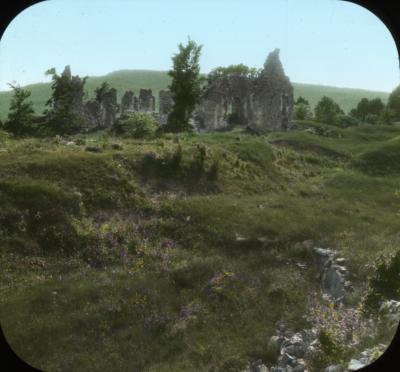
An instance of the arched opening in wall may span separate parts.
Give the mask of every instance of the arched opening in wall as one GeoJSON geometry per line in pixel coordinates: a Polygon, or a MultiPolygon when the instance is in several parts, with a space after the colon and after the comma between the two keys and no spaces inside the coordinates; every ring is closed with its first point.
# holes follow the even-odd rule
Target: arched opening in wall
{"type": "Polygon", "coordinates": [[[52,1],[38,3],[19,14],[5,31],[0,42],[0,234],[1,283],[0,322],[8,343],[21,360],[43,370],[85,370],[90,369],[152,371],[352,371],[371,364],[391,345],[400,316],[400,238],[398,230],[400,163],[400,96],[397,49],[388,29],[372,13],[357,5],[341,1],[255,1],[251,8],[245,1],[191,2],[153,0],[148,2],[103,1],[97,2],[52,1]]]}

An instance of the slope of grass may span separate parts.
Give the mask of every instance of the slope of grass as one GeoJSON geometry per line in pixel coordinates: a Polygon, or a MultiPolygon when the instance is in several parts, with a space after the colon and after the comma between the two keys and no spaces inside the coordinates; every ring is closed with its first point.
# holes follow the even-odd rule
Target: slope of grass
{"type": "Polygon", "coordinates": [[[308,295],[319,288],[310,250],[300,242],[312,239],[313,245],[337,249],[346,260],[356,289],[353,301],[358,302],[376,257],[399,250],[398,215],[400,204],[398,189],[400,174],[396,167],[383,174],[357,167],[357,158],[378,164],[383,159],[370,154],[398,144],[400,126],[382,127],[363,126],[345,129],[330,127],[324,124],[302,122],[297,130],[254,137],[239,130],[222,133],[167,135],[154,139],[135,140],[95,135],[79,135],[80,139],[100,148],[100,153],[88,153],[83,145],[63,145],[52,139],[7,139],[0,143],[0,317],[2,329],[15,352],[32,366],[51,371],[88,370],[94,365],[103,370],[164,371],[241,371],[248,360],[262,359],[267,364],[275,361],[268,351],[268,340],[275,333],[276,323],[282,320],[296,331],[310,326],[302,315],[307,313],[308,295]]]}
{"type": "MultiPolygon", "coordinates": [[[[120,100],[126,90],[133,90],[137,96],[140,88],[151,89],[156,98],[156,107],[158,107],[158,94],[159,90],[166,89],[171,81],[166,71],[138,70],[122,70],[110,73],[104,76],[94,76],[88,78],[85,86],[86,94],[85,99],[94,98],[94,89],[100,86],[102,82],[107,81],[113,87],[117,89],[118,100],[120,100]]],[[[389,93],[383,92],[379,92],[356,89],[331,87],[327,86],[298,83],[293,83],[295,100],[300,96],[306,98],[310,103],[312,107],[324,96],[328,96],[338,102],[342,109],[347,112],[354,108],[361,99],[365,97],[369,99],[379,97],[386,103],[389,93]]],[[[39,83],[29,85],[24,87],[32,92],[31,98],[34,104],[34,109],[38,115],[45,109],[45,105],[51,94],[51,83],[39,83]]],[[[4,120],[7,116],[8,109],[11,96],[11,92],[0,92],[0,120],[4,120]]]]}

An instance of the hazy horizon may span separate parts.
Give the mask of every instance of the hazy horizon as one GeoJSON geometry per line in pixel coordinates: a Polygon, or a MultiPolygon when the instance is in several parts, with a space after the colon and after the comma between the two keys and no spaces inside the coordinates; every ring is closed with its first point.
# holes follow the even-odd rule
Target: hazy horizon
{"type": "Polygon", "coordinates": [[[47,69],[55,67],[59,73],[66,65],[70,65],[74,75],[102,76],[121,70],[167,71],[171,66],[171,58],[180,42],[185,43],[188,36],[203,46],[200,62],[203,73],[207,73],[215,67],[243,63],[251,67],[261,68],[269,52],[279,47],[282,64],[291,81],[295,83],[383,92],[391,92],[399,83],[398,56],[394,40],[384,24],[374,15],[362,7],[345,1],[333,0],[295,0],[254,1],[250,4],[243,1],[188,1],[172,0],[164,3],[157,0],[144,1],[140,0],[98,1],[89,0],[84,3],[75,1],[51,0],[27,8],[12,21],[0,41],[0,91],[11,90],[7,84],[14,82],[22,86],[49,82],[51,78],[44,75],[47,69]]]}

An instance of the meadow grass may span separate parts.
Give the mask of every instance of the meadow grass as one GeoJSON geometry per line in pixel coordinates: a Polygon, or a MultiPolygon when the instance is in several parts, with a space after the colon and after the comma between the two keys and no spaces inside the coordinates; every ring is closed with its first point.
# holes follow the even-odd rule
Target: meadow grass
{"type": "Polygon", "coordinates": [[[52,139],[8,139],[0,144],[0,206],[1,283],[0,317],[2,329],[15,352],[28,363],[40,369],[55,371],[102,369],[134,371],[240,371],[248,360],[274,361],[268,350],[268,339],[274,334],[277,322],[284,320],[295,331],[309,326],[303,315],[307,314],[308,295],[319,289],[310,249],[298,243],[309,240],[316,246],[334,248],[346,259],[357,294],[366,289],[372,265],[379,255],[396,253],[399,249],[398,214],[400,208],[398,155],[400,126],[382,127],[362,126],[344,129],[303,121],[294,131],[253,136],[238,130],[222,133],[167,135],[152,139],[137,140],[101,135],[79,135],[86,145],[63,145],[52,139]],[[87,144],[100,147],[98,154],[84,151],[87,144]],[[112,143],[119,143],[122,147],[115,149],[112,143]]]}

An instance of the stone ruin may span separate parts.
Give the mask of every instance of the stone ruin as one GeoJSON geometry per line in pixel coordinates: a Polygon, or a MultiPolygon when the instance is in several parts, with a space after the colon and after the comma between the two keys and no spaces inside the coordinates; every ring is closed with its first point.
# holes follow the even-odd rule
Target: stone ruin
{"type": "MultiPolygon", "coordinates": [[[[279,58],[279,49],[276,49],[268,55],[263,68],[257,76],[251,76],[241,73],[230,73],[225,76],[218,76],[209,81],[203,92],[202,98],[190,120],[191,125],[197,130],[204,131],[227,130],[235,126],[250,128],[254,131],[279,130],[285,130],[289,129],[294,104],[293,89],[289,79],[285,74],[279,58]]],[[[84,130],[91,130],[111,127],[117,118],[135,112],[144,112],[152,114],[158,121],[160,125],[165,125],[169,114],[174,106],[170,90],[159,90],[158,114],[156,110],[156,101],[151,89],[140,89],[137,98],[132,90],[128,90],[123,95],[119,106],[117,102],[117,91],[113,88],[107,88],[94,99],[83,102],[84,93],[83,88],[85,81],[77,76],[72,77],[68,65],[61,76],[64,79],[68,79],[72,94],[69,104],[73,112],[81,116],[85,120],[84,130]]],[[[55,101],[54,105],[55,109],[59,102],[55,101]]]]}
{"type": "Polygon", "coordinates": [[[126,91],[122,97],[121,102],[121,107],[120,105],[121,111],[121,116],[122,116],[131,112],[139,111],[138,110],[138,98],[136,97],[135,96],[133,91],[129,90],[130,91],[126,91]]]}
{"type": "Polygon", "coordinates": [[[150,89],[140,89],[139,94],[139,103],[138,110],[142,112],[154,112],[155,110],[155,98],[152,94],[152,90],[150,89]]]}
{"type": "Polygon", "coordinates": [[[159,121],[160,125],[165,125],[167,122],[168,116],[171,111],[173,107],[173,99],[170,91],[168,90],[163,90],[159,91],[159,121]]]}
{"type": "Polygon", "coordinates": [[[268,130],[288,130],[294,105],[293,88],[289,79],[285,74],[279,58],[279,49],[275,49],[267,58],[263,69],[255,79],[239,73],[217,79],[208,84],[204,93],[202,101],[199,106],[195,115],[195,121],[198,128],[208,131],[228,129],[236,125],[250,128],[261,131],[268,130]]]}

